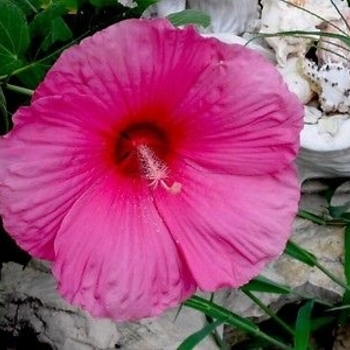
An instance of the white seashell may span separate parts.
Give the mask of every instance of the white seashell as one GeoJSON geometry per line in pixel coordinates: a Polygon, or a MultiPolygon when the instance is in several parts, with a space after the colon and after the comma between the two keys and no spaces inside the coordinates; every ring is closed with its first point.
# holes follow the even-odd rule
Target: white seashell
{"type": "Polygon", "coordinates": [[[318,121],[322,116],[322,112],[317,108],[313,106],[309,106],[305,105],[304,108],[304,123],[313,125],[318,123],[318,121]]]}
{"type": "Polygon", "coordinates": [[[319,133],[322,134],[328,134],[332,136],[333,137],[338,133],[340,125],[340,119],[336,117],[332,116],[333,117],[324,117],[319,119],[318,121],[318,125],[319,133]]]}
{"type": "Polygon", "coordinates": [[[307,60],[302,60],[302,67],[304,74],[311,80],[313,90],[319,94],[320,106],[325,113],[333,112],[350,113],[350,70],[339,63],[334,63],[326,64],[319,68],[315,63],[307,60]]]}
{"type": "MultiPolygon", "coordinates": [[[[326,122],[330,118],[336,119],[337,129],[336,133],[332,135],[331,133],[323,131],[319,124],[313,125],[305,125],[301,133],[301,148],[297,159],[298,171],[302,182],[309,178],[346,177],[350,176],[350,114],[331,117],[322,118],[321,124],[326,122]]],[[[333,121],[330,125],[326,126],[327,129],[334,127],[333,121]]]]}
{"type": "Polygon", "coordinates": [[[180,12],[186,9],[186,0],[159,0],[161,1],[157,2],[156,9],[157,7],[157,13],[159,17],[165,17],[169,15],[170,14],[180,12]]]}
{"type": "MultiPolygon", "coordinates": [[[[293,31],[297,30],[319,32],[318,26],[325,21],[339,20],[341,18],[338,12],[333,5],[331,1],[327,0],[294,0],[287,2],[283,0],[262,0],[263,7],[261,17],[261,33],[277,33],[287,31],[293,31]],[[304,8],[302,9],[295,6],[297,6],[304,8]]],[[[315,38],[315,36],[299,37],[288,35],[265,38],[275,51],[277,60],[280,66],[284,66],[288,57],[292,55],[305,55],[315,38]]],[[[347,6],[345,0],[333,0],[341,12],[347,6]]]]}
{"type": "MultiPolygon", "coordinates": [[[[345,67],[350,68],[350,47],[338,39],[322,36],[321,37],[318,43],[318,47],[316,51],[316,54],[318,58],[318,64],[321,66],[328,63],[342,63],[345,67]]],[[[350,8],[345,8],[342,14],[344,18],[339,20],[332,21],[328,23],[322,28],[322,32],[326,33],[347,35],[350,36],[350,8]]]]}
{"type": "Polygon", "coordinates": [[[299,59],[297,57],[293,57],[288,59],[283,67],[277,66],[277,70],[278,69],[282,75],[290,90],[295,93],[303,104],[307,104],[311,101],[315,94],[313,90],[311,89],[311,85],[308,79],[307,80],[301,70],[299,59]]]}
{"type": "Polygon", "coordinates": [[[241,34],[247,31],[251,31],[257,27],[260,15],[260,8],[258,0],[219,0],[188,0],[188,3],[191,8],[198,9],[210,15],[211,19],[211,24],[205,31],[209,33],[224,33],[241,34]]]}
{"type": "Polygon", "coordinates": [[[314,151],[320,151],[324,152],[341,150],[346,148],[350,148],[350,114],[335,114],[334,116],[328,117],[324,115],[319,119],[317,124],[305,124],[300,136],[301,147],[314,151]],[[338,125],[338,129],[336,133],[333,134],[324,129],[324,127],[328,127],[334,130],[334,126],[331,126],[331,124],[326,125],[325,122],[326,119],[337,120],[336,123],[338,125]],[[319,126],[321,120],[324,126],[319,126]]]}

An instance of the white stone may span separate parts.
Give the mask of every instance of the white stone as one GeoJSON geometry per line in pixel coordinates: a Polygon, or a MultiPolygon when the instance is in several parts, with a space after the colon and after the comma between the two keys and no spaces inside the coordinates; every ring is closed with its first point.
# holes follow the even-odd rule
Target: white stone
{"type": "Polygon", "coordinates": [[[320,119],[319,118],[318,125],[319,133],[322,134],[328,134],[333,137],[338,133],[340,124],[340,118],[336,117],[324,117],[320,119]]]}
{"type": "MultiPolygon", "coordinates": [[[[200,313],[184,306],[177,317],[178,309],[170,310],[159,317],[147,319],[137,322],[117,323],[104,319],[94,319],[86,312],[65,302],[56,291],[56,284],[52,276],[48,271],[47,265],[35,260],[32,264],[24,269],[20,265],[13,263],[4,264],[1,275],[0,286],[0,329],[12,332],[16,335],[21,329],[23,323],[30,325],[38,336],[38,340],[49,344],[56,350],[110,350],[115,349],[115,344],[119,344],[125,350],[172,350],[177,348],[188,336],[202,328],[206,323],[204,316],[200,313]]],[[[217,350],[216,346],[211,338],[207,338],[200,345],[199,350],[217,350]]]]}
{"type": "Polygon", "coordinates": [[[304,105],[304,123],[313,125],[317,124],[319,119],[322,117],[322,113],[318,108],[311,106],[304,105]]]}
{"type": "Polygon", "coordinates": [[[86,313],[66,303],[56,292],[56,284],[51,274],[28,267],[24,269],[20,265],[9,263],[3,266],[1,277],[0,292],[0,329],[18,332],[22,323],[27,322],[38,335],[39,340],[47,343],[57,350],[99,350],[113,348],[119,337],[115,324],[108,320],[94,320],[86,313]],[[11,329],[12,325],[17,323],[17,328],[11,329]]]}
{"type": "MultiPolygon", "coordinates": [[[[329,118],[337,121],[338,125],[338,129],[336,133],[332,135],[329,133],[322,130],[318,124],[305,124],[300,136],[302,148],[304,148],[311,151],[325,153],[325,152],[338,151],[341,157],[343,150],[350,148],[350,114],[339,114],[329,118]]],[[[328,118],[322,115],[322,120],[323,122],[328,118]]]]}
{"type": "Polygon", "coordinates": [[[257,27],[259,22],[258,19],[260,15],[258,0],[219,0],[221,1],[213,0],[187,0],[190,8],[198,9],[210,15],[211,19],[211,24],[206,30],[206,32],[213,33],[222,33],[241,34],[244,32],[253,30],[257,27]]]}

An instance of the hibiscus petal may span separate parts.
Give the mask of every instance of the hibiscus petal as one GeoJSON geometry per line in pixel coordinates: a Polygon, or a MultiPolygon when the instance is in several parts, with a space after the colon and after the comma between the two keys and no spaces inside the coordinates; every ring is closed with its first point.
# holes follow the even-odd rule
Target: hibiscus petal
{"type": "Polygon", "coordinates": [[[204,72],[174,113],[174,117],[186,119],[188,133],[186,141],[182,145],[181,155],[205,168],[218,173],[242,175],[251,175],[275,172],[289,164],[296,156],[299,146],[299,134],[303,125],[302,117],[304,112],[303,107],[295,95],[290,92],[279,73],[272,65],[256,52],[238,45],[225,46],[223,43],[216,48],[221,54],[221,61],[213,60],[210,68],[204,72]]]}
{"type": "Polygon", "coordinates": [[[35,256],[52,260],[54,258],[53,241],[63,218],[76,199],[103,173],[108,166],[108,136],[111,131],[111,123],[107,123],[106,119],[109,114],[102,104],[90,97],[74,95],[50,98],[44,98],[37,100],[28,108],[22,108],[14,115],[15,127],[10,133],[0,140],[0,160],[1,164],[0,175],[0,212],[3,217],[4,225],[7,230],[20,246],[35,256]]]}
{"type": "Polygon", "coordinates": [[[49,71],[44,81],[35,92],[35,99],[43,96],[56,95],[65,92],[76,92],[96,96],[113,109],[117,103],[119,109],[135,115],[145,112],[144,117],[151,117],[147,113],[156,111],[163,114],[174,109],[194,84],[216,54],[215,50],[205,49],[216,45],[201,37],[192,27],[185,30],[175,29],[165,18],[151,21],[131,19],[117,23],[83,41],[78,45],[65,51],[49,71]]]}
{"type": "Polygon", "coordinates": [[[167,227],[161,219],[154,205],[147,187],[135,184],[134,189],[127,180],[124,184],[121,178],[116,179],[114,173],[102,179],[79,199],[69,212],[63,222],[55,243],[56,256],[54,273],[59,282],[59,289],[62,295],[70,301],[87,309],[95,316],[106,316],[118,320],[132,320],[159,314],[167,308],[176,305],[194,293],[195,285],[191,275],[183,264],[167,227]]]}
{"type": "Polygon", "coordinates": [[[228,45],[213,38],[203,38],[191,28],[175,29],[164,18],[151,21],[143,20],[128,20],[109,27],[63,53],[36,92],[35,98],[74,91],[98,97],[111,108],[126,116],[129,121],[140,116],[165,124],[168,129],[179,129],[179,125],[188,132],[182,135],[182,144],[176,146],[183,156],[205,168],[221,173],[249,175],[275,172],[288,164],[295,158],[299,145],[298,134],[302,127],[303,108],[295,95],[290,93],[282,78],[273,65],[256,52],[238,45],[228,45]]]}
{"type": "Polygon", "coordinates": [[[260,272],[266,263],[279,255],[282,251],[291,232],[291,225],[296,213],[299,195],[297,178],[293,167],[289,167],[274,175],[258,176],[235,176],[208,174],[192,168],[183,175],[181,192],[176,195],[172,195],[164,191],[157,191],[156,204],[159,211],[170,230],[180,250],[185,258],[199,287],[205,291],[213,291],[223,287],[237,287],[246,283],[260,272]]]}

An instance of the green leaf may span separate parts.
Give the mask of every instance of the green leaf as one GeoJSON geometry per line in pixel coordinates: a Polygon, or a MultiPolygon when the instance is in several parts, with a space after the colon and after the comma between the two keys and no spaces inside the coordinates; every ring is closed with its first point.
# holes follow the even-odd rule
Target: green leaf
{"type": "Polygon", "coordinates": [[[344,236],[344,272],[347,284],[350,285],[350,225],[347,225],[345,229],[344,236]]]}
{"type": "Polygon", "coordinates": [[[119,4],[118,4],[117,0],[90,0],[90,3],[94,6],[98,8],[101,8],[114,6],[121,5],[119,4]]]}
{"type": "Polygon", "coordinates": [[[27,88],[31,89],[35,89],[43,79],[46,73],[49,69],[51,67],[51,63],[47,62],[48,63],[42,62],[34,62],[30,65],[32,66],[21,73],[16,74],[16,75],[24,85],[27,88]]]}
{"type": "Polygon", "coordinates": [[[38,13],[39,10],[42,4],[42,1],[40,0],[9,0],[21,9],[26,16],[27,16],[33,13],[38,13]]]}
{"type": "Polygon", "coordinates": [[[240,288],[244,291],[248,291],[263,292],[267,293],[284,294],[289,294],[291,291],[290,287],[286,286],[287,285],[282,285],[275,282],[262,276],[258,276],[247,284],[240,288]]]}
{"type": "Polygon", "coordinates": [[[318,262],[316,256],[315,256],[301,247],[295,243],[291,241],[288,241],[286,248],[284,252],[286,254],[295,259],[308,265],[312,267],[314,267],[317,263],[318,262]]]}
{"type": "Polygon", "coordinates": [[[263,339],[274,345],[278,346],[279,349],[284,350],[290,350],[291,348],[265,333],[260,330],[259,327],[249,320],[242,317],[212,302],[195,295],[188,299],[183,304],[196,310],[200,311],[206,315],[235,327],[253,335],[263,339]]]}
{"type": "Polygon", "coordinates": [[[177,349],[178,350],[188,350],[193,349],[203,340],[208,336],[213,333],[215,329],[223,323],[223,321],[219,320],[215,320],[214,322],[210,323],[209,323],[199,331],[194,333],[187,338],[181,343],[177,349]]]}
{"type": "Polygon", "coordinates": [[[78,8],[78,0],[55,0],[54,2],[58,3],[59,4],[64,7],[64,8],[70,12],[76,12],[78,8]]]}
{"type": "Polygon", "coordinates": [[[335,178],[327,181],[328,187],[324,194],[326,200],[328,204],[329,206],[331,202],[334,195],[338,188],[349,180],[348,178],[335,178]]]}
{"type": "Polygon", "coordinates": [[[181,26],[191,24],[200,25],[204,27],[205,28],[209,26],[211,21],[209,15],[201,11],[192,9],[188,9],[177,13],[171,14],[167,16],[168,20],[175,26],[181,26]]]}
{"type": "Polygon", "coordinates": [[[336,320],[336,318],[332,316],[324,316],[322,317],[316,318],[312,320],[311,327],[311,332],[316,331],[319,329],[332,323],[336,320]]]}
{"type": "Polygon", "coordinates": [[[334,218],[341,218],[344,213],[350,209],[350,200],[343,205],[339,206],[333,206],[329,205],[328,210],[329,210],[329,214],[334,218]]]}
{"type": "Polygon", "coordinates": [[[306,219],[314,223],[321,225],[326,225],[326,220],[320,216],[314,214],[308,211],[304,210],[299,210],[297,215],[301,218],[306,219]]]}
{"type": "Polygon", "coordinates": [[[328,309],[327,308],[327,312],[336,312],[345,310],[349,310],[350,308],[350,304],[346,304],[345,306],[345,304],[341,306],[328,309]]]}
{"type": "MultiPolygon", "coordinates": [[[[339,324],[344,325],[348,324],[350,319],[349,309],[350,307],[350,294],[349,290],[345,290],[344,295],[343,293],[342,299],[341,306],[327,310],[330,311],[340,311],[338,315],[338,320],[339,324]]],[[[350,261],[350,225],[347,225],[345,229],[344,236],[344,273],[347,286],[350,285],[350,265],[349,267],[350,261]]]]}
{"type": "Polygon", "coordinates": [[[2,89],[0,85],[0,123],[1,121],[0,130],[0,134],[4,134],[9,131],[9,123],[7,113],[6,100],[2,89]]]}
{"type": "Polygon", "coordinates": [[[294,345],[294,350],[306,350],[308,349],[310,333],[311,329],[311,314],[314,303],[314,301],[310,299],[304,306],[299,309],[296,321],[295,332],[294,342],[295,346],[294,345]]]}
{"type": "Polygon", "coordinates": [[[58,3],[54,3],[49,6],[43,11],[36,15],[34,19],[30,24],[29,28],[32,36],[35,37],[41,37],[43,40],[41,44],[42,49],[46,51],[54,44],[58,42],[64,42],[72,38],[72,32],[62,18],[62,16],[66,14],[68,10],[62,5],[58,3]]]}
{"type": "Polygon", "coordinates": [[[14,70],[22,66],[23,64],[23,55],[29,45],[30,41],[28,27],[24,13],[18,7],[8,0],[1,0],[0,5],[0,75],[5,75],[9,74],[14,70]]]}
{"type": "Polygon", "coordinates": [[[240,329],[244,330],[248,332],[255,332],[258,328],[254,323],[249,320],[242,317],[233,313],[210,301],[202,298],[195,295],[189,299],[184,302],[184,305],[189,306],[204,313],[205,314],[219,320],[230,324],[240,329]]]}

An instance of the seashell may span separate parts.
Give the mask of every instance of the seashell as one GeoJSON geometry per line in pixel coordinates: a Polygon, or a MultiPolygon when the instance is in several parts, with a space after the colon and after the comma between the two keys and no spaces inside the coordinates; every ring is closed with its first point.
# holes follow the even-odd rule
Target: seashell
{"type": "Polygon", "coordinates": [[[322,110],[327,113],[333,112],[350,113],[350,69],[339,63],[334,63],[326,64],[320,67],[319,67],[314,63],[308,60],[302,60],[302,69],[304,73],[312,83],[312,89],[318,93],[320,105],[322,110]]]}
{"type": "Polygon", "coordinates": [[[319,119],[323,118],[322,117],[322,112],[317,108],[313,106],[304,105],[304,123],[314,125],[318,123],[319,119]]]}
{"type": "Polygon", "coordinates": [[[346,177],[350,176],[350,114],[338,114],[331,117],[323,116],[319,119],[317,124],[305,124],[300,136],[301,144],[301,148],[297,160],[298,169],[301,181],[312,178],[346,177]]]}
{"type": "MultiPolygon", "coordinates": [[[[350,47],[346,45],[338,39],[324,36],[321,36],[317,47],[316,54],[318,58],[318,64],[321,66],[325,64],[334,63],[342,63],[344,67],[350,68],[350,47]]],[[[322,32],[326,33],[347,35],[350,36],[350,8],[345,8],[342,14],[344,18],[337,20],[331,21],[322,28],[322,32]]]]}
{"type": "Polygon", "coordinates": [[[156,5],[157,13],[159,17],[165,17],[169,15],[170,14],[179,12],[185,10],[186,6],[186,0],[160,0],[156,5]]]}
{"type": "Polygon", "coordinates": [[[299,58],[295,57],[291,57],[293,58],[288,59],[283,67],[277,66],[277,70],[278,69],[282,75],[290,90],[296,94],[300,100],[304,105],[310,102],[315,95],[314,91],[311,89],[311,85],[308,79],[307,80],[301,70],[299,58]]]}
{"type": "MultiPolygon", "coordinates": [[[[295,0],[291,1],[277,0],[262,0],[263,9],[261,15],[261,33],[279,33],[279,32],[300,30],[305,31],[319,32],[318,28],[323,22],[328,21],[339,20],[341,16],[330,0],[295,0]]],[[[292,55],[305,55],[312,43],[317,37],[310,35],[306,37],[288,35],[283,36],[267,37],[266,40],[276,53],[276,59],[280,66],[284,66],[288,58],[292,55]]],[[[341,11],[348,6],[344,0],[334,0],[334,4],[338,7],[339,11],[341,11]]]]}
{"type": "Polygon", "coordinates": [[[260,14],[259,0],[247,0],[243,1],[239,0],[187,0],[190,8],[198,9],[210,15],[211,19],[211,25],[204,31],[207,33],[224,33],[241,34],[244,32],[254,30],[258,26],[260,14]]]}

